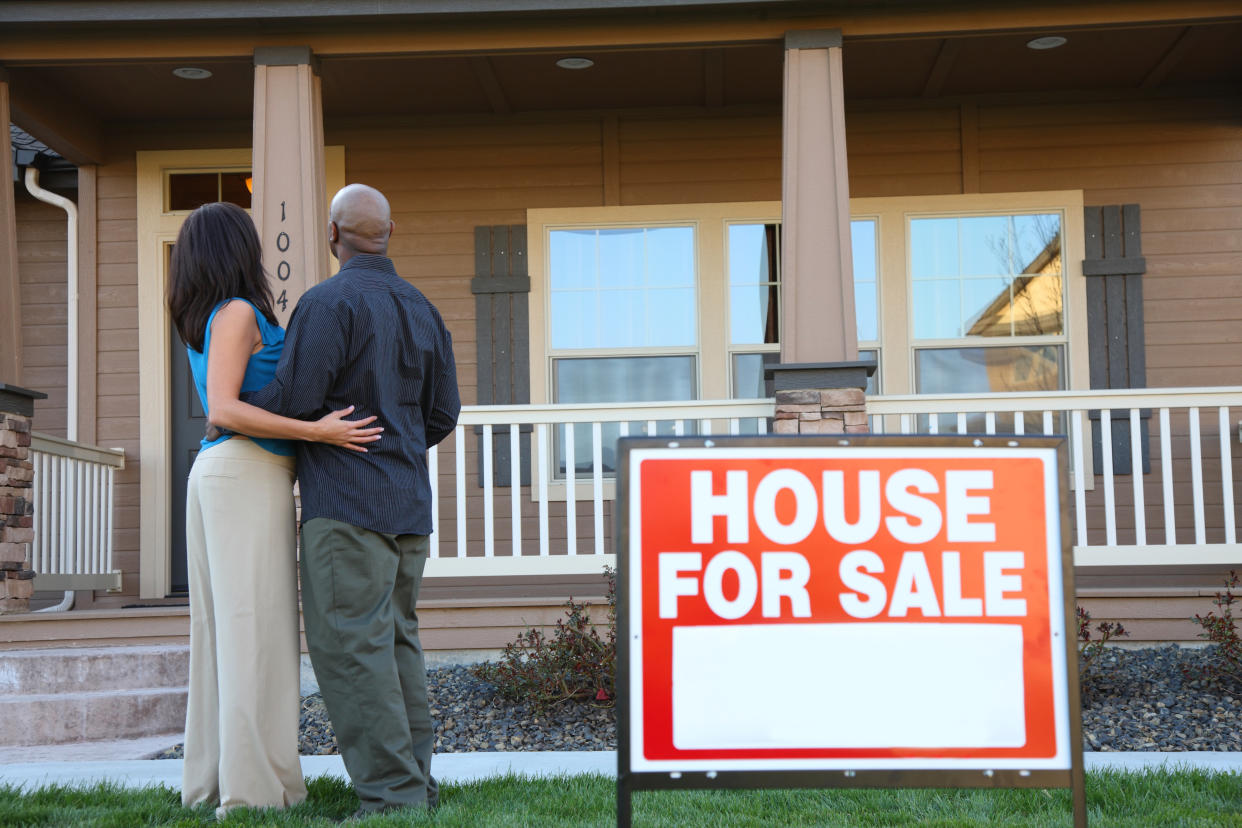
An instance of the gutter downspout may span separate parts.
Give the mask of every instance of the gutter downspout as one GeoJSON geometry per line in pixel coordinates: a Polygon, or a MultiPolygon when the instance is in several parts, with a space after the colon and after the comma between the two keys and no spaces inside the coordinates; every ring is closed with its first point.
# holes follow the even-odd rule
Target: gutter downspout
{"type": "MultiPolygon", "coordinates": [[[[71,200],[40,187],[39,182],[39,170],[33,166],[27,166],[25,172],[26,189],[38,200],[62,208],[67,214],[67,404],[66,435],[69,440],[76,441],[78,430],[78,304],[78,214],[76,206],[71,200]]],[[[37,612],[56,612],[72,610],[75,600],[75,591],[66,590],[62,601],[57,605],[42,609],[37,612]]]]}

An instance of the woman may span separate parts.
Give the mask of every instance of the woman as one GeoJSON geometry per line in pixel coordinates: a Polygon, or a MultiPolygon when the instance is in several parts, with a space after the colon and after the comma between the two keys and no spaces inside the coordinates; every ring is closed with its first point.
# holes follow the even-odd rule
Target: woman
{"type": "Polygon", "coordinates": [[[204,441],[190,473],[187,495],[187,547],[191,616],[190,679],[182,799],[185,806],[217,801],[219,818],[235,807],[284,807],[304,800],[306,793],[297,751],[299,711],[299,641],[295,568],[294,461],[292,440],[318,441],[358,451],[379,438],[380,427],[367,427],[375,418],[344,421],[352,406],[310,423],[278,416],[239,401],[239,392],[259,389],[272,380],[285,337],[275,318],[255,227],[247,212],[227,202],[200,206],[185,219],[172,255],[168,308],[187,349],[195,385],[210,422],[233,433],[204,441]]]}

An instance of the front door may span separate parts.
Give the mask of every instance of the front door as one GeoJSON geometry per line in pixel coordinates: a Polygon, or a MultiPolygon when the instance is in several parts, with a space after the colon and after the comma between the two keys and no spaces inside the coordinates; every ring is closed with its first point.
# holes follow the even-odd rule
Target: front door
{"type": "Polygon", "coordinates": [[[169,340],[173,344],[171,358],[171,500],[172,512],[170,524],[170,595],[188,594],[186,534],[186,499],[188,475],[199,450],[206,425],[206,415],[194,385],[185,348],[173,325],[169,340]]]}
{"type": "MultiPolygon", "coordinates": [[[[188,580],[186,534],[186,499],[188,475],[199,450],[206,425],[206,415],[194,384],[185,347],[171,319],[169,341],[171,346],[170,363],[171,518],[170,523],[170,595],[188,595],[188,580]]],[[[173,245],[168,244],[163,258],[167,276],[173,245]]]]}

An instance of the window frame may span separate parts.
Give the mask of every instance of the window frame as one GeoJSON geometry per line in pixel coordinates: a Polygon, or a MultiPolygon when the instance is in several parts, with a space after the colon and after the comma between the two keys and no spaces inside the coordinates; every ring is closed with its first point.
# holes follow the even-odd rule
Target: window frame
{"type": "Polygon", "coordinates": [[[879,256],[880,360],[881,387],[887,395],[916,395],[914,368],[916,350],[943,347],[1060,344],[1065,346],[1065,388],[1082,390],[1089,387],[1089,349],[1087,333],[1086,283],[1081,270],[1085,252],[1082,190],[1059,190],[1016,193],[989,193],[904,197],[855,198],[850,201],[852,218],[878,217],[879,256]],[[1055,213],[1061,216],[1062,245],[1064,334],[1053,336],[973,337],[914,341],[913,332],[912,285],[909,237],[911,219],[1023,214],[1028,213],[1055,213]]]}
{"type": "MultiPolygon", "coordinates": [[[[1081,271],[1085,245],[1082,190],[850,198],[850,219],[876,222],[877,340],[858,342],[859,349],[878,352],[877,388],[885,395],[915,395],[915,353],[919,348],[1057,343],[1065,346],[1065,389],[1089,388],[1089,347],[1087,334],[1086,283],[1081,271]],[[909,232],[911,218],[1007,215],[1020,213],[1055,213],[1061,216],[1063,272],[1064,334],[1056,336],[981,337],[914,342],[909,232]]],[[[782,223],[781,201],[764,201],[566,208],[532,208],[527,211],[528,254],[531,277],[529,333],[531,400],[544,403],[554,403],[553,361],[559,357],[693,355],[697,361],[695,383],[700,399],[732,399],[732,360],[735,353],[779,352],[779,344],[735,345],[730,342],[730,288],[728,268],[728,229],[729,225],[782,223]],[[695,234],[695,274],[697,343],[694,347],[551,350],[548,327],[551,317],[548,242],[552,230],[654,226],[692,226],[695,234]]],[[[551,481],[553,499],[564,499],[564,481],[551,481]]],[[[579,482],[579,495],[590,497],[590,482],[579,482]]],[[[786,332],[782,313],[780,331],[786,332]]]]}

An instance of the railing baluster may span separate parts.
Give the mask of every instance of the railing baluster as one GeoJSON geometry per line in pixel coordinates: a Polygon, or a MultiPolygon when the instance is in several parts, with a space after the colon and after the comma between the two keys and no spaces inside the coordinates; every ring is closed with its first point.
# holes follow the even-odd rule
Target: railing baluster
{"type": "Polygon", "coordinates": [[[658,434],[657,421],[653,419],[647,421],[647,437],[656,437],[658,434]]]}
{"type": "Polygon", "coordinates": [[[629,421],[622,421],[618,424],[619,430],[619,436],[624,437],[629,436],[629,421]]]}
{"type": "Polygon", "coordinates": [[[39,572],[51,572],[50,521],[51,509],[49,459],[48,455],[41,453],[36,454],[36,470],[40,483],[39,488],[40,496],[36,499],[35,518],[38,523],[36,538],[37,555],[32,556],[39,572]]]}
{"type": "Polygon", "coordinates": [[[904,414],[899,415],[899,422],[900,434],[904,435],[912,433],[913,425],[913,415],[902,413],[904,414]]]}
{"type": "Polygon", "coordinates": [[[757,430],[759,434],[768,434],[768,420],[764,417],[757,418],[757,430]]]}
{"type": "Polygon", "coordinates": [[[509,425],[510,455],[510,495],[512,546],[512,556],[516,558],[521,557],[522,524],[521,505],[521,451],[520,430],[518,424],[514,423],[509,425]]]}
{"type": "Polygon", "coordinates": [[[463,559],[468,556],[467,543],[465,469],[465,428],[459,425],[455,429],[455,486],[457,533],[457,557],[463,559]]]}
{"type": "Polygon", "coordinates": [[[602,426],[602,423],[598,422],[592,422],[593,497],[594,519],[594,555],[604,555],[603,502],[602,426]]]}
{"type": "Polygon", "coordinates": [[[698,425],[699,433],[702,436],[712,436],[712,421],[709,419],[702,419],[697,421],[698,425]]]}
{"type": "Polygon", "coordinates": [[[685,431],[684,428],[684,420],[680,419],[674,420],[674,436],[684,436],[685,431]]]}
{"type": "Polygon", "coordinates": [[[928,434],[939,434],[939,415],[936,413],[930,413],[928,416],[928,434]]]}
{"type": "Polygon", "coordinates": [[[427,452],[427,461],[431,490],[432,514],[432,531],[429,541],[429,558],[439,558],[440,501],[439,497],[438,446],[431,446],[427,452]]]}
{"type": "Polygon", "coordinates": [[[964,434],[968,432],[966,412],[958,412],[956,416],[956,429],[958,434],[964,434]]]}
{"type": "Polygon", "coordinates": [[[98,487],[96,477],[97,467],[93,464],[88,465],[84,464],[83,469],[85,478],[87,497],[87,506],[83,511],[84,531],[84,549],[86,570],[90,573],[98,573],[94,532],[96,519],[98,511],[98,487]]]}
{"type": "Polygon", "coordinates": [[[1166,545],[1176,545],[1176,527],[1172,464],[1170,410],[1166,408],[1160,408],[1160,433],[1162,484],[1166,545]]]}
{"type": "Polygon", "coordinates": [[[1022,411],[1016,411],[1014,414],[1014,433],[1017,435],[1024,435],[1024,415],[1022,411]]]}
{"type": "Polygon", "coordinates": [[[1146,546],[1146,524],[1142,445],[1140,427],[1140,409],[1130,408],[1131,473],[1132,479],[1134,507],[1136,544],[1140,546],[1146,546]]]}
{"type": "Polygon", "coordinates": [[[729,435],[740,435],[740,419],[735,417],[729,419],[729,435]]]}
{"type": "Polygon", "coordinates": [[[103,545],[100,531],[102,524],[102,505],[104,501],[104,489],[105,483],[104,466],[95,464],[96,496],[95,501],[96,505],[94,522],[95,528],[95,534],[93,538],[93,547],[95,551],[95,572],[99,574],[106,574],[107,570],[103,556],[103,545]]]}
{"type": "Polygon", "coordinates": [[[548,426],[544,423],[538,423],[536,427],[537,447],[539,490],[538,504],[539,520],[539,555],[545,557],[549,555],[549,535],[548,490],[547,447],[547,434],[548,426]]]}
{"type": "Polygon", "coordinates": [[[109,573],[113,570],[113,513],[114,503],[115,469],[110,467],[105,471],[107,479],[104,536],[106,540],[106,566],[109,573]]]}
{"type": "Polygon", "coordinates": [[[1225,532],[1225,543],[1232,544],[1236,542],[1236,532],[1233,496],[1231,443],[1233,434],[1231,426],[1228,406],[1220,406],[1219,411],[1219,433],[1221,462],[1223,515],[1225,532]]]}
{"type": "Polygon", "coordinates": [[[996,435],[996,414],[992,411],[985,412],[985,433],[991,435],[996,435]]]}
{"type": "Polygon", "coordinates": [[[1106,545],[1115,546],[1117,542],[1116,535],[1116,515],[1112,447],[1111,409],[1100,409],[1100,417],[1103,481],[1105,508],[1106,545]]]}
{"type": "Polygon", "coordinates": [[[1073,410],[1071,414],[1074,464],[1076,524],[1078,545],[1085,547],[1087,543],[1087,526],[1086,522],[1084,465],[1086,452],[1083,445],[1082,410],[1073,410]]]}
{"type": "Polygon", "coordinates": [[[1043,433],[1046,435],[1050,435],[1054,433],[1053,416],[1053,412],[1049,410],[1045,410],[1043,413],[1043,433]]]}
{"type": "Polygon", "coordinates": [[[494,529],[493,472],[492,441],[493,432],[491,424],[483,424],[482,445],[478,448],[482,452],[483,478],[484,516],[484,557],[494,557],[495,527],[494,529]]]}
{"type": "Polygon", "coordinates": [[[75,534],[77,546],[76,553],[77,572],[84,572],[87,565],[87,557],[85,545],[84,523],[81,518],[85,511],[87,492],[84,464],[75,459],[73,463],[78,496],[76,513],[72,516],[75,526],[75,534]]]}
{"type": "Polygon", "coordinates": [[[1201,435],[1198,406],[1189,408],[1189,424],[1192,471],[1192,485],[1195,532],[1195,543],[1200,545],[1205,543],[1205,523],[1201,447],[1200,443],[1201,435]]]}
{"type": "Polygon", "coordinates": [[[567,555],[576,555],[577,549],[576,520],[576,457],[574,441],[575,433],[574,423],[565,423],[565,430],[566,507],[567,555]]]}
{"type": "Polygon", "coordinates": [[[68,466],[68,457],[56,457],[56,481],[60,486],[60,497],[56,506],[56,546],[58,567],[57,572],[71,572],[70,547],[66,534],[72,495],[66,471],[68,466]]]}

